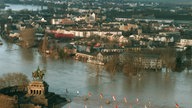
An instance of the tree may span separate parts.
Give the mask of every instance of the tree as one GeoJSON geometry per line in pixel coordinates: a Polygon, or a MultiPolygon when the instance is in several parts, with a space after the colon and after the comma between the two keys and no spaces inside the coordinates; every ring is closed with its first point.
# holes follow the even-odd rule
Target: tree
{"type": "Polygon", "coordinates": [[[116,74],[115,73],[121,70],[120,60],[119,59],[119,55],[115,55],[106,63],[105,67],[107,71],[111,73],[112,76],[116,74]]]}
{"type": "Polygon", "coordinates": [[[130,76],[134,74],[136,74],[136,72],[134,68],[135,67],[133,63],[130,61],[133,61],[133,58],[129,57],[127,58],[126,59],[126,60],[123,64],[123,70],[122,70],[124,74],[130,76]]]}
{"type": "Polygon", "coordinates": [[[178,52],[176,56],[175,64],[176,62],[175,66],[176,64],[175,70],[177,71],[181,71],[183,68],[183,53],[182,52],[178,52]]]}
{"type": "Polygon", "coordinates": [[[123,66],[122,70],[125,74],[129,76],[132,75],[138,75],[136,74],[140,72],[142,68],[141,61],[141,55],[139,54],[128,54],[128,53],[124,55],[123,66]]]}
{"type": "Polygon", "coordinates": [[[172,48],[165,48],[167,49],[163,49],[159,52],[161,53],[161,58],[164,66],[165,64],[166,68],[166,71],[170,70],[174,70],[176,66],[176,62],[175,64],[176,60],[176,51],[172,48]]]}
{"type": "Polygon", "coordinates": [[[6,73],[8,74],[4,74],[0,79],[0,88],[3,88],[13,86],[24,86],[28,85],[29,80],[28,80],[27,76],[22,73],[6,73]]]}
{"type": "Polygon", "coordinates": [[[189,73],[189,68],[190,68],[192,63],[191,60],[192,54],[191,56],[192,48],[192,47],[188,46],[186,50],[185,51],[186,60],[185,63],[184,63],[188,73],[189,73]]]}
{"type": "Polygon", "coordinates": [[[31,47],[34,45],[34,42],[35,30],[31,28],[27,28],[27,29],[21,31],[20,35],[21,39],[21,45],[24,47],[28,47],[26,48],[31,47]]]}
{"type": "Polygon", "coordinates": [[[5,12],[7,12],[7,14],[11,15],[13,13],[12,9],[9,9],[5,12]]]}

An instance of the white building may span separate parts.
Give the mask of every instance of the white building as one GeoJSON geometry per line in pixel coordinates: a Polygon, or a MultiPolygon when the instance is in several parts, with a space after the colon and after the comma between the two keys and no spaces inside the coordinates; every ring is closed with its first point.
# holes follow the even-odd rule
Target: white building
{"type": "Polygon", "coordinates": [[[192,39],[181,39],[179,44],[182,46],[192,46],[192,39]]]}

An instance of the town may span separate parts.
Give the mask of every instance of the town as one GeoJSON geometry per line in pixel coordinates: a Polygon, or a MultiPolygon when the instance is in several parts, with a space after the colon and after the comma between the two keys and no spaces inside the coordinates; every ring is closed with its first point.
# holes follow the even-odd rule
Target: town
{"type": "Polygon", "coordinates": [[[192,8],[190,4],[155,2],[143,2],[120,0],[74,0],[68,1],[54,0],[13,0],[15,1],[7,0],[1,2],[0,9],[0,21],[1,37],[8,42],[16,44],[24,48],[36,48],[41,55],[44,56],[56,59],[65,59],[72,58],[72,59],[97,65],[105,66],[105,69],[111,73],[122,72],[128,76],[140,76],[142,70],[161,70],[179,72],[185,69],[190,70],[192,61],[191,56],[192,37],[191,39],[192,27],[191,23],[192,17],[192,8]],[[31,10],[25,9],[17,11],[9,9],[9,4],[38,5],[40,8],[36,10],[31,10]]]}

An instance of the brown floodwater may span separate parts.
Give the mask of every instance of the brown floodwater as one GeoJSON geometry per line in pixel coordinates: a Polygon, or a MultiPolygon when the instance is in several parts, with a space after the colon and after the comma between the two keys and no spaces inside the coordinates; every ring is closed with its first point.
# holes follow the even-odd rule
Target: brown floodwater
{"type": "Polygon", "coordinates": [[[87,106],[87,108],[102,108],[99,106],[103,106],[103,108],[113,108],[117,103],[120,108],[128,108],[133,107],[144,108],[144,104],[145,105],[151,104],[152,108],[174,108],[177,102],[182,108],[192,108],[192,71],[175,72],[171,72],[167,73],[159,71],[144,71],[140,77],[125,77],[122,73],[118,73],[112,76],[102,68],[104,67],[96,66],[78,61],[70,60],[59,60],[43,57],[38,53],[37,49],[24,49],[14,44],[2,42],[4,43],[0,47],[0,76],[6,73],[15,72],[21,72],[27,75],[30,80],[32,80],[32,71],[36,70],[39,65],[41,68],[46,70],[46,73],[44,79],[49,85],[49,91],[65,96],[67,91],[69,96],[74,96],[71,103],[63,107],[64,108],[79,108],[83,108],[85,103],[87,106]],[[83,100],[83,96],[87,96],[89,92],[92,96],[86,101],[83,100]],[[111,104],[106,104],[105,101],[106,99],[111,100],[111,104]],[[112,102],[113,100],[112,96],[116,96],[116,101],[112,102]],[[102,101],[99,96],[101,92],[103,95],[102,101]],[[125,97],[126,97],[128,103],[123,102],[125,97]],[[139,99],[139,103],[136,102],[137,97],[139,99]]]}

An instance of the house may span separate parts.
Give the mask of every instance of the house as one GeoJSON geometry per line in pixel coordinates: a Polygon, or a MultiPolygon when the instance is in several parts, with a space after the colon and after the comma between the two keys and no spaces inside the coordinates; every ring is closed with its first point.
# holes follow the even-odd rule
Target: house
{"type": "Polygon", "coordinates": [[[10,32],[9,36],[12,37],[17,37],[17,39],[20,35],[19,31],[17,30],[14,30],[10,31],[10,32]]]}
{"type": "Polygon", "coordinates": [[[51,20],[51,24],[56,25],[60,25],[58,24],[63,25],[74,25],[75,23],[75,22],[68,18],[54,18],[51,20]]]}
{"type": "Polygon", "coordinates": [[[75,46],[68,44],[70,45],[66,45],[63,50],[65,54],[66,53],[68,55],[75,55],[77,51],[77,48],[76,50],[75,46]]]}
{"type": "Polygon", "coordinates": [[[90,13],[86,15],[85,20],[86,23],[94,23],[96,19],[96,17],[95,13],[90,13]]]}
{"type": "Polygon", "coordinates": [[[99,53],[95,56],[90,56],[87,61],[89,63],[97,64],[100,65],[104,65],[104,56],[100,53],[99,53]]]}
{"type": "Polygon", "coordinates": [[[118,40],[118,42],[123,43],[128,43],[128,39],[123,36],[120,36],[118,40]]]}
{"type": "Polygon", "coordinates": [[[138,29],[138,25],[134,24],[129,24],[125,25],[124,24],[120,25],[120,26],[119,30],[126,31],[131,31],[133,29],[138,29]]]}
{"type": "MultiPolygon", "coordinates": [[[[139,54],[132,52],[134,53],[126,53],[126,54],[130,54],[131,56],[132,58],[133,56],[133,63],[134,63],[141,68],[146,69],[161,69],[162,67],[162,61],[160,57],[160,55],[156,54],[139,54]]],[[[126,57],[125,54],[120,55],[122,56],[120,56],[122,61],[125,60],[126,60],[127,55],[126,57]]]]}
{"type": "Polygon", "coordinates": [[[144,69],[161,69],[162,67],[162,61],[159,56],[160,55],[154,55],[148,54],[150,55],[144,55],[142,59],[142,62],[141,63],[144,69]]]}
{"type": "Polygon", "coordinates": [[[89,57],[87,61],[87,62],[95,64],[103,65],[107,62],[111,60],[111,59],[117,55],[118,55],[122,52],[100,52],[95,55],[89,57]]]}
{"type": "Polygon", "coordinates": [[[181,39],[179,43],[181,46],[192,46],[192,39],[181,39]]]}

